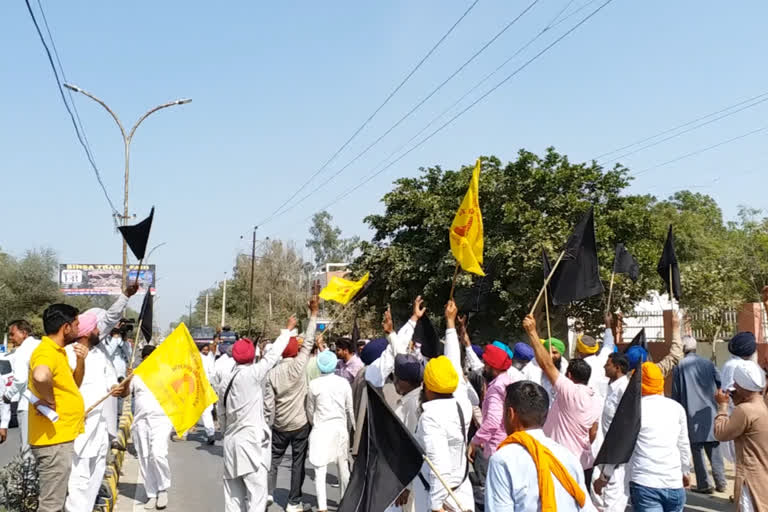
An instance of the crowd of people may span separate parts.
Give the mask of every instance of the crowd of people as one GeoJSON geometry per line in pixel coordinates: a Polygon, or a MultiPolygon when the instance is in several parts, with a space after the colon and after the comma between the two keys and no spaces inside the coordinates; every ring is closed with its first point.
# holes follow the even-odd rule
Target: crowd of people
{"type": "MultiPolygon", "coordinates": [[[[297,333],[297,318],[291,317],[276,340],[260,344],[243,337],[233,344],[201,347],[202,365],[219,400],[200,417],[209,444],[216,443],[216,426],[223,436],[224,510],[228,512],[263,512],[273,502],[281,461],[290,446],[290,484],[284,509],[289,512],[306,510],[302,491],[307,467],[313,469],[318,511],[326,511],[328,465],[336,465],[341,496],[346,491],[359,449],[366,414],[368,385],[377,388],[428,458],[416,477],[389,506],[387,512],[458,511],[624,511],[628,505],[639,511],[683,511],[687,488],[703,494],[730,491],[737,511],[768,510],[768,492],[763,484],[768,473],[768,409],[765,402],[765,371],[757,364],[757,343],[753,333],[740,332],[727,343],[732,357],[719,371],[711,360],[697,355],[697,342],[673,313],[669,352],[654,362],[643,345],[618,348],[623,339],[622,316],[607,314],[602,339],[579,333],[574,340],[572,357],[564,341],[542,337],[533,315],[522,320],[523,341],[473,344],[467,322],[451,299],[444,308],[445,331],[437,354],[426,358],[413,335],[428,310],[419,296],[413,301],[411,318],[397,331],[388,309],[381,324],[385,337],[363,341],[317,332],[318,297],[313,295],[308,306],[309,320],[303,333],[297,333]],[[619,407],[634,372],[641,372],[640,429],[627,464],[597,464],[595,459],[613,423],[622,421],[619,407]],[[725,458],[735,465],[735,483],[730,489],[725,476],[725,458]]],[[[173,426],[151,391],[130,369],[131,347],[113,330],[135,288],[129,288],[110,309],[79,312],[69,305],[53,304],[43,312],[44,336],[38,340],[27,322],[14,321],[9,328],[13,372],[0,413],[0,437],[5,441],[9,404],[16,401],[23,454],[36,459],[40,483],[39,512],[92,510],[105,469],[106,456],[117,422],[118,400],[131,394],[134,414],[132,437],[147,498],[145,509],[166,509],[171,481],[168,447],[173,426]]],[[[141,349],[141,359],[150,355],[155,347],[149,344],[141,349]]]]}

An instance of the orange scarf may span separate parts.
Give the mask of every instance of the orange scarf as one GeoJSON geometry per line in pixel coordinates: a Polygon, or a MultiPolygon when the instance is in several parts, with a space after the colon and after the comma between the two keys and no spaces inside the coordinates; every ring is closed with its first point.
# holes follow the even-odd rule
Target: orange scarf
{"type": "Polygon", "coordinates": [[[576,501],[580,507],[584,507],[586,496],[578,483],[549,449],[525,431],[519,431],[509,436],[499,445],[498,450],[509,444],[518,444],[524,447],[533,459],[538,475],[538,483],[542,512],[555,512],[557,508],[554,486],[552,475],[554,475],[565,489],[576,501]]]}

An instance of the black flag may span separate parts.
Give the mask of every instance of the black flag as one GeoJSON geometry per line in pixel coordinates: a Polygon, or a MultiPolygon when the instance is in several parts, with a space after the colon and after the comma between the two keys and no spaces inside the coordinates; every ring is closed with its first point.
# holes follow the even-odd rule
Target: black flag
{"type": "Polygon", "coordinates": [[[484,268],[485,276],[476,276],[472,287],[459,289],[455,291],[454,298],[460,310],[465,313],[476,313],[487,310],[492,300],[494,282],[494,278],[496,271],[496,262],[493,260],[486,263],[484,268]]]}
{"type": "Polygon", "coordinates": [[[130,226],[120,226],[118,227],[124,239],[136,258],[140,261],[144,259],[154,214],[154,208],[153,206],[148,217],[137,224],[130,226]]]}
{"type": "Polygon", "coordinates": [[[637,281],[639,274],[639,265],[635,257],[630,253],[622,243],[616,244],[614,263],[613,268],[613,272],[619,274],[627,274],[633,282],[637,281]]]}
{"type": "Polygon", "coordinates": [[[429,358],[434,358],[444,354],[444,345],[440,341],[434,326],[426,313],[417,322],[413,336],[413,341],[421,344],[421,352],[424,357],[429,358]]]}
{"type": "Polygon", "coordinates": [[[602,464],[611,464],[616,465],[628,463],[634,450],[641,425],[642,367],[639,367],[632,375],[623,396],[617,408],[602,445],[594,463],[595,466],[602,464]]]}
{"type": "Polygon", "coordinates": [[[657,266],[657,270],[666,285],[666,291],[671,293],[675,299],[680,299],[681,293],[681,285],[679,267],[675,252],[673,230],[671,225],[670,225],[661,258],[657,266]],[[672,282],[670,285],[670,267],[671,269],[672,282]]]}
{"type": "Polygon", "coordinates": [[[594,225],[593,207],[588,212],[576,226],[565,247],[565,254],[557,268],[550,282],[551,286],[551,296],[553,305],[563,305],[575,301],[601,294],[604,290],[599,275],[598,261],[594,225]]]}
{"type": "MultiPolygon", "coordinates": [[[[153,297],[149,290],[147,290],[141,308],[139,316],[141,324],[141,332],[147,344],[151,343],[153,328],[153,297]]],[[[137,338],[134,342],[138,342],[138,333],[137,338]]]]}
{"type": "MultiPolygon", "coordinates": [[[[542,253],[542,265],[544,278],[544,282],[548,278],[552,270],[552,266],[547,253],[543,248],[542,253]]],[[[548,293],[551,294],[551,283],[547,285],[547,289],[548,293]]]]}
{"type": "Polygon", "coordinates": [[[645,328],[642,328],[635,336],[630,344],[626,347],[625,352],[632,346],[639,346],[643,348],[647,353],[648,349],[645,328]]]}
{"type": "Polygon", "coordinates": [[[338,512],[363,512],[384,511],[400,494],[417,475],[423,463],[423,451],[420,445],[388,406],[380,394],[370,383],[366,383],[368,396],[366,419],[363,426],[358,454],[355,460],[349,483],[338,507],[338,512]]]}

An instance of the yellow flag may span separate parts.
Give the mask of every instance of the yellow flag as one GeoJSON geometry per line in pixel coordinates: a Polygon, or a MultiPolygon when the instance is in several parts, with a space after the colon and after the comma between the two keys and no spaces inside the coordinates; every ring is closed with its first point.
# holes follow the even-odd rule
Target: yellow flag
{"type": "Polygon", "coordinates": [[[352,281],[337,277],[332,277],[328,285],[320,292],[319,297],[325,300],[330,300],[345,305],[360,291],[369,279],[369,273],[366,273],[359,281],[352,281]]]}
{"type": "Polygon", "coordinates": [[[196,423],[205,409],[218,399],[206,376],[200,354],[185,324],[181,323],[134,371],[152,392],[173,425],[178,435],[182,435],[196,423]]]}
{"type": "Polygon", "coordinates": [[[481,267],[483,260],[483,224],[481,211],[479,205],[479,177],[481,166],[480,158],[478,159],[468,189],[452,223],[450,230],[450,244],[453,255],[464,270],[483,276],[485,275],[481,267]]]}

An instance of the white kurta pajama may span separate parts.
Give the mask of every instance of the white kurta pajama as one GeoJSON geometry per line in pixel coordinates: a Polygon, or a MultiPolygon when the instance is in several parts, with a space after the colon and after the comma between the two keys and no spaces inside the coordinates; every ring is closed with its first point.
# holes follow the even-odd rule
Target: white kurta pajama
{"type": "Polygon", "coordinates": [[[220,399],[217,405],[221,428],[224,435],[223,449],[224,453],[224,512],[262,512],[266,509],[268,468],[265,464],[265,452],[270,452],[270,428],[265,420],[264,411],[263,383],[268,373],[279,360],[290,338],[290,332],[285,329],[274,343],[274,349],[267,352],[260,362],[236,366],[230,376],[218,380],[217,393],[220,399]],[[225,392],[230,386],[229,395],[225,392]]]}
{"type": "MultiPolygon", "coordinates": [[[[213,409],[213,403],[203,411],[201,418],[207,437],[211,438],[215,436],[215,426],[212,413],[213,409]]],[[[201,358],[204,370],[209,381],[212,384],[215,371],[214,365],[215,361],[211,355],[206,356],[201,353],[201,358]]]]}
{"type": "Polygon", "coordinates": [[[171,474],[168,459],[168,444],[170,434],[173,428],[172,424],[153,394],[138,375],[134,375],[131,384],[135,416],[132,428],[132,436],[147,497],[156,499],[158,492],[169,490],[171,483],[171,474]]]}
{"type": "Polygon", "coordinates": [[[315,470],[315,481],[318,505],[318,510],[327,510],[326,477],[328,463],[336,463],[339,469],[340,491],[343,496],[350,478],[348,458],[349,446],[349,428],[354,427],[355,421],[351,387],[347,380],[334,374],[327,374],[315,379],[309,384],[307,398],[307,415],[313,425],[309,437],[309,461],[315,470]]]}
{"type": "MultiPolygon", "coordinates": [[[[601,472],[596,469],[593,473],[592,482],[587,482],[594,505],[599,512],[624,512],[627,506],[628,500],[627,483],[625,479],[625,465],[618,465],[614,469],[610,480],[599,497],[595,494],[592,484],[599,477],[601,472]]],[[[608,384],[606,397],[597,438],[592,446],[594,457],[598,454],[605,436],[615,415],[618,406],[629,383],[629,376],[625,375],[608,384]]]]}
{"type": "MultiPolygon", "coordinates": [[[[85,431],[74,440],[74,452],[68,486],[68,494],[65,505],[65,511],[70,512],[88,511],[93,509],[105,471],[109,442],[107,419],[104,414],[104,404],[102,403],[89,413],[85,421],[85,431]]],[[[100,350],[90,350],[85,360],[85,370],[80,389],[86,410],[109,392],[111,388],[117,384],[117,379],[112,366],[100,350]]],[[[72,344],[66,349],[71,368],[75,366],[76,358],[72,344]]]]}

